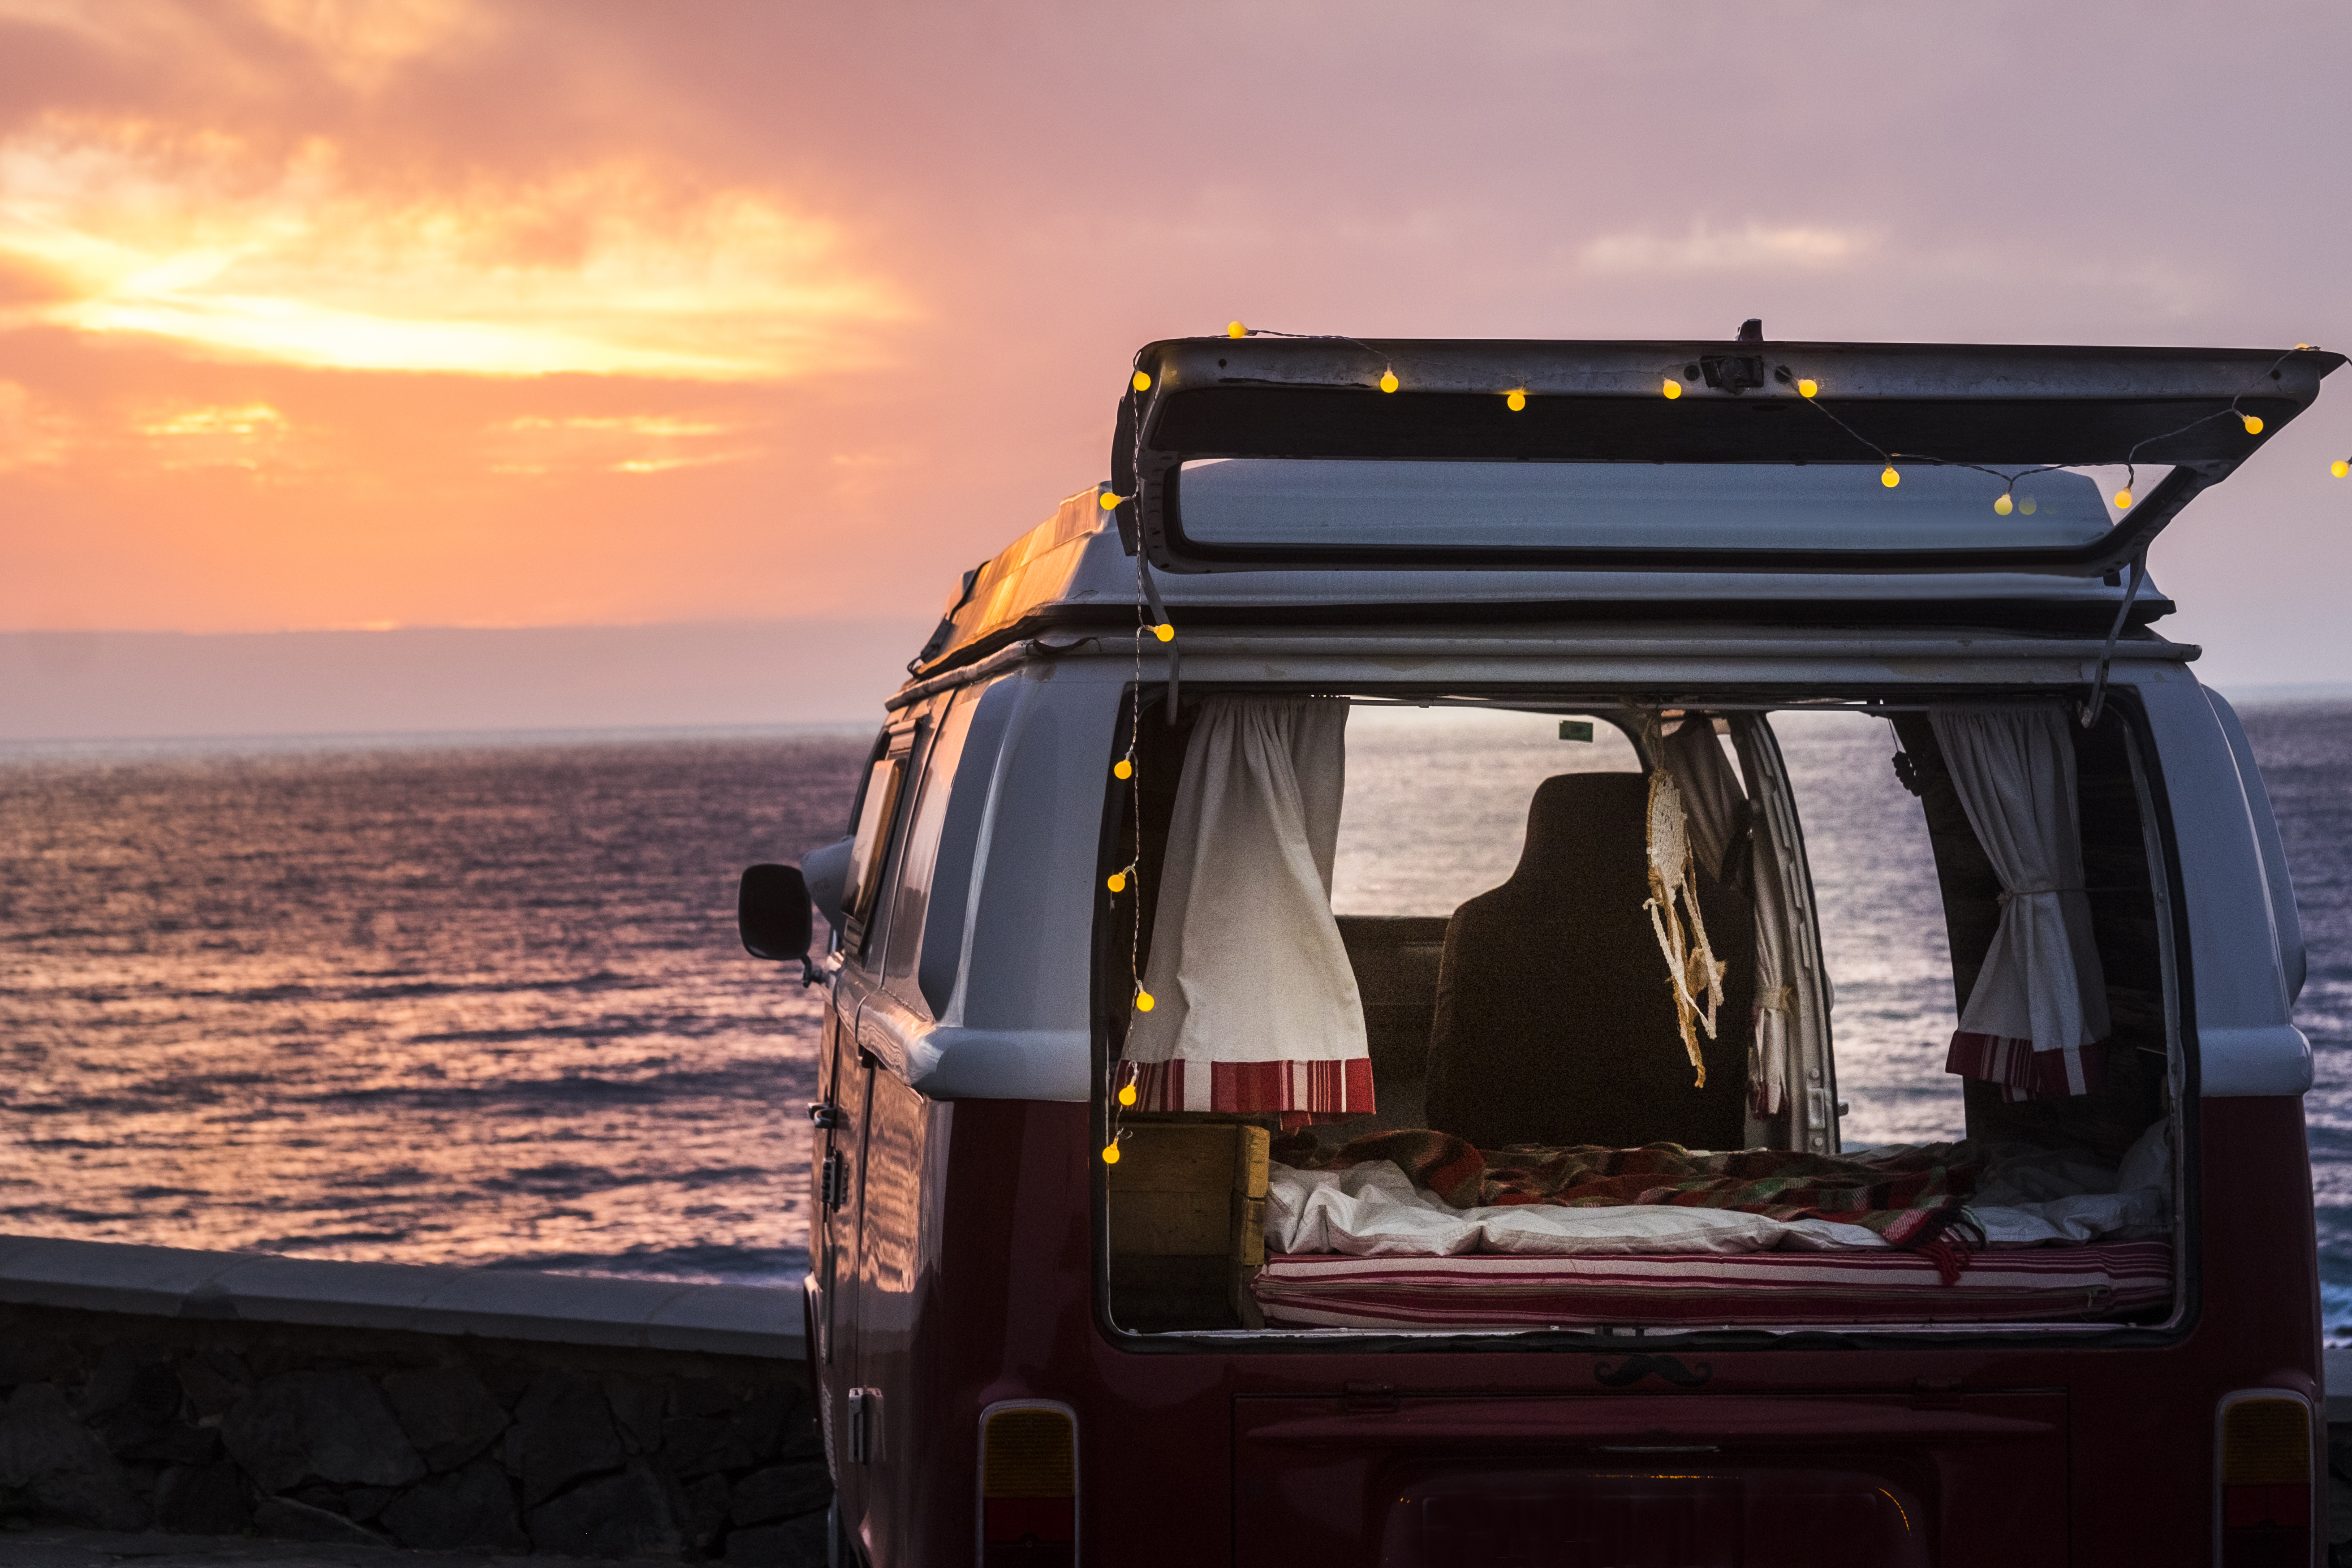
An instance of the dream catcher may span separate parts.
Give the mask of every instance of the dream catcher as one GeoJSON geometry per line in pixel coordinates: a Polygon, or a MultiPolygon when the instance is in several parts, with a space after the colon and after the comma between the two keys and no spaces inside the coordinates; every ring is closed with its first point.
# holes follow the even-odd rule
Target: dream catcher
{"type": "Polygon", "coordinates": [[[1707,1078],[1697,1031],[1711,1040],[1717,1037],[1717,1018],[1723,1004],[1722,979],[1726,969],[1712,953],[1700,909],[1683,795],[1663,763],[1652,773],[1648,795],[1647,838],[1649,900],[1644,903],[1667,967],[1675,999],[1682,1038],[1696,1075],[1695,1087],[1704,1088],[1707,1078]]]}

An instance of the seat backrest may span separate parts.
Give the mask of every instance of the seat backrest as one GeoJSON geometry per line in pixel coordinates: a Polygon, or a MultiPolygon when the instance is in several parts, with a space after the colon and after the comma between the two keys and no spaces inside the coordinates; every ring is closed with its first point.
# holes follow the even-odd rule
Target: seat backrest
{"type": "Polygon", "coordinates": [[[1708,1082],[1698,1089],[1680,1034],[1670,977],[1647,910],[1647,779],[1640,774],[1599,773],[1559,775],[1539,784],[1531,804],[1525,849],[1509,880],[1457,909],[1445,934],[1429,1059],[1427,1123],[1487,1150],[1520,1142],[1631,1147],[1662,1140],[1700,1149],[1738,1148],[1744,1141],[1745,1069],[1753,997],[1753,913],[1746,900],[1697,871],[1701,911],[1715,955],[1727,967],[1717,1038],[1700,1037],[1708,1082]]]}

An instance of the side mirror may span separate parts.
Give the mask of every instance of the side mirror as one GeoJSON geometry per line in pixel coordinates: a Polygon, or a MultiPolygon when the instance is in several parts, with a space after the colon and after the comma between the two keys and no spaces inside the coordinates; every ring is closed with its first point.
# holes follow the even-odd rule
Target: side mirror
{"type": "Polygon", "coordinates": [[[814,973],[807,959],[814,924],[808,889],[799,868],[764,863],[748,868],[741,876],[739,893],[739,925],[744,947],[755,957],[780,963],[798,959],[803,963],[804,980],[814,973]]]}

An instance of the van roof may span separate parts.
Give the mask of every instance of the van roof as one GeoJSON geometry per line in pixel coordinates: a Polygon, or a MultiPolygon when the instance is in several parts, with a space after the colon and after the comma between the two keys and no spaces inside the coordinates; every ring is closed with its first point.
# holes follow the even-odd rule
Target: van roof
{"type": "MultiPolygon", "coordinates": [[[[2344,356],[2320,351],[1767,342],[1363,340],[1256,335],[1147,344],[1119,405],[1111,484],[1087,489],[965,577],[909,672],[927,676],[1053,626],[1130,625],[1150,594],[1192,623],[1527,622],[1659,618],[1778,624],[1991,626],[2104,634],[2125,595],[2121,571],[2193,495],[2226,475],[2308,404],[2344,356]],[[2127,465],[2141,490],[2120,513],[2103,514],[2098,490],[2073,468],[2127,465]]],[[[2173,608],[2144,586],[2130,616],[2141,626],[2173,608]]]]}

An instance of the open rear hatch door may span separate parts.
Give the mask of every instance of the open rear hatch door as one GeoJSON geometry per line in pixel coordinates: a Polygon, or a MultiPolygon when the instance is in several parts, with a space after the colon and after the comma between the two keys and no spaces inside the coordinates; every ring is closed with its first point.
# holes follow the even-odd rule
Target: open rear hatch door
{"type": "Polygon", "coordinates": [[[2225,477],[2312,401],[2344,355],[2311,349],[2236,350],[1779,342],[1378,341],[1263,336],[1161,341],[1142,349],[1121,412],[1112,466],[1121,533],[1168,573],[1316,569],[1523,569],[1695,574],[2034,574],[2095,580],[2126,567],[2196,493],[2225,477]]]}

